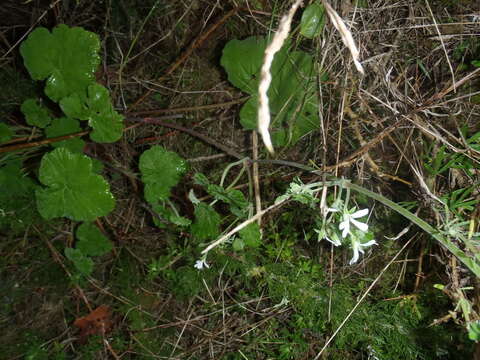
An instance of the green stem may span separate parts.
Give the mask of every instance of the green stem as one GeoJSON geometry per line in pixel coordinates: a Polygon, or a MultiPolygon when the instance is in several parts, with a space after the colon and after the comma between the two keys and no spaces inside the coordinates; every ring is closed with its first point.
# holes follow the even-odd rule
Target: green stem
{"type": "Polygon", "coordinates": [[[340,186],[354,190],[382,203],[386,206],[397,212],[413,223],[415,224],[428,233],[445,247],[454,255],[478,277],[480,278],[480,266],[463,251],[454,244],[453,242],[432,226],[409,211],[399,205],[379,194],[373,192],[350,182],[351,181],[344,180],[340,186]]]}

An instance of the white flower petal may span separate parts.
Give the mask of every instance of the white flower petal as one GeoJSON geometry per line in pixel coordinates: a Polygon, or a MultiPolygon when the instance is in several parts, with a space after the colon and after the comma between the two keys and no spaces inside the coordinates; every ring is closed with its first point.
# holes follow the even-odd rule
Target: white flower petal
{"type": "Polygon", "coordinates": [[[359,210],[349,216],[351,216],[351,218],[359,218],[367,215],[369,211],[368,207],[367,209],[365,209],[359,210]]]}
{"type": "Polygon", "coordinates": [[[328,241],[333,244],[333,245],[337,247],[341,245],[341,242],[339,240],[335,241],[326,236],[323,238],[328,241]]]}
{"type": "Polygon", "coordinates": [[[365,248],[373,245],[375,245],[378,243],[374,240],[371,240],[366,243],[361,243],[360,246],[365,248]]]}
{"type": "Polygon", "coordinates": [[[352,219],[349,220],[360,230],[364,232],[366,232],[368,229],[368,225],[365,223],[360,222],[352,218],[352,219]]]}
{"type": "Polygon", "coordinates": [[[204,259],[200,259],[202,260],[197,260],[195,263],[194,268],[199,269],[197,270],[201,270],[205,267],[208,268],[210,267],[204,259]]]}
{"type": "Polygon", "coordinates": [[[343,220],[339,225],[339,229],[342,230],[342,237],[345,238],[350,232],[350,222],[347,220],[343,220]]]}
{"type": "Polygon", "coordinates": [[[352,246],[353,254],[352,258],[349,263],[349,265],[351,265],[357,262],[359,258],[359,251],[358,242],[354,241],[353,243],[352,241],[352,246]]]}

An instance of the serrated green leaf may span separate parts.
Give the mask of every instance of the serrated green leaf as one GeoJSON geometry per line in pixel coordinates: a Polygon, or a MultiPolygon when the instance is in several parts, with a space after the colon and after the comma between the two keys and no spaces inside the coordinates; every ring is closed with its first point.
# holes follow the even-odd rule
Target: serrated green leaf
{"type": "MultiPolygon", "coordinates": [[[[47,138],[59,137],[60,136],[72,134],[79,132],[82,130],[78,121],[70,118],[57,118],[52,120],[52,123],[45,130],[47,138]]],[[[68,140],[64,140],[59,142],[55,142],[51,144],[54,148],[64,147],[74,153],[81,153],[86,143],[80,138],[76,137],[68,140]]]]}
{"type": "Polygon", "coordinates": [[[80,250],[84,255],[91,256],[100,256],[105,254],[109,252],[113,249],[113,244],[94,224],[90,223],[82,223],[78,228],[76,232],[76,236],[78,240],[76,245],[76,249],[80,250]]]}
{"type": "Polygon", "coordinates": [[[181,177],[187,170],[187,162],[175,153],[167,150],[160,146],[154,146],[143,153],[140,157],[139,167],[142,174],[142,180],[145,184],[144,193],[145,198],[149,203],[154,204],[160,201],[165,200],[170,196],[171,188],[175,186],[179,181],[181,177]]]}
{"type": "Polygon", "coordinates": [[[61,99],[74,93],[85,91],[87,87],[95,81],[95,72],[100,62],[100,58],[98,54],[100,47],[99,37],[95,34],[78,27],[71,28],[62,24],[54,28],[52,32],[40,27],[34,30],[22,44],[20,48],[20,52],[24,60],[25,65],[34,80],[47,80],[45,92],[52,100],[57,102],[61,99]]]}
{"type": "Polygon", "coordinates": [[[152,205],[152,209],[156,212],[163,221],[163,222],[159,219],[153,216],[153,220],[156,226],[160,228],[165,228],[167,221],[181,227],[186,227],[191,225],[191,221],[187,218],[178,215],[174,213],[171,209],[167,208],[163,205],[159,204],[155,204],[157,205],[152,205]]]}
{"type": "Polygon", "coordinates": [[[191,227],[191,232],[194,236],[200,240],[212,240],[218,236],[220,232],[220,227],[221,219],[219,214],[209,205],[204,203],[201,203],[195,206],[195,221],[191,227]]]}
{"type": "Polygon", "coordinates": [[[325,9],[322,5],[317,3],[313,3],[306,8],[302,14],[300,32],[302,35],[310,39],[316,36],[320,35],[325,25],[325,9]]]}
{"type": "Polygon", "coordinates": [[[29,125],[44,128],[50,124],[52,120],[49,113],[48,109],[41,105],[34,99],[27,99],[22,103],[21,108],[22,113],[25,115],[26,121],[29,125]]]}
{"type": "Polygon", "coordinates": [[[22,161],[18,159],[9,162],[0,168],[0,230],[6,230],[10,232],[23,231],[31,225],[38,216],[36,209],[34,196],[37,186],[32,179],[26,176],[22,169],[22,161]]]}
{"type": "Polygon", "coordinates": [[[92,159],[80,154],[75,154],[64,148],[58,148],[47,154],[42,159],[39,174],[39,181],[47,187],[36,191],[37,206],[40,213],[44,218],[49,219],[59,217],[65,217],[79,221],[92,221],[98,217],[107,215],[114,208],[115,200],[109,189],[108,183],[99,175],[92,173],[92,159]]]}
{"type": "MultiPolygon", "coordinates": [[[[310,111],[314,107],[318,107],[318,102],[315,94],[313,63],[312,57],[304,52],[298,51],[288,53],[288,45],[282,48],[275,56],[271,67],[272,82],[268,92],[272,119],[270,131],[274,145],[279,146],[294,144],[303,136],[319,127],[318,110],[310,111]]],[[[240,122],[245,129],[252,130],[257,129],[257,117],[258,105],[257,94],[259,71],[263,61],[263,55],[267,42],[264,37],[251,37],[244,40],[231,40],[224,48],[221,62],[227,72],[230,83],[253,96],[242,106],[240,113],[240,122]]]]}
{"type": "Polygon", "coordinates": [[[14,133],[12,129],[7,125],[3,123],[0,123],[0,143],[3,143],[8,141],[13,137],[14,133]]]}
{"type": "Polygon", "coordinates": [[[115,111],[111,102],[108,90],[104,87],[98,84],[93,84],[88,87],[86,92],[76,93],[64,98],[60,102],[60,106],[65,114],[69,117],[81,120],[88,120],[89,124],[93,129],[90,137],[93,141],[101,143],[109,143],[117,141],[121,138],[123,131],[123,116],[119,114],[115,111]]]}
{"type": "Polygon", "coordinates": [[[251,223],[241,230],[239,232],[240,237],[243,241],[245,245],[245,246],[255,248],[259,247],[261,244],[261,235],[260,228],[258,224],[259,223],[251,223]]]}
{"type": "Polygon", "coordinates": [[[173,215],[169,217],[170,222],[178,226],[185,227],[190,226],[191,224],[191,220],[187,218],[181,216],[175,215],[173,215]]]}
{"type": "Polygon", "coordinates": [[[246,211],[249,204],[242,192],[238,190],[234,189],[225,189],[218,185],[213,184],[209,184],[206,188],[207,192],[211,195],[217,200],[219,200],[229,205],[232,213],[238,217],[242,217],[246,215],[246,211]]]}
{"type": "Polygon", "coordinates": [[[202,186],[206,188],[210,183],[210,182],[206,176],[204,174],[200,173],[195,173],[193,179],[195,184],[202,186]]]}
{"type": "Polygon", "coordinates": [[[68,259],[73,262],[76,269],[81,273],[86,276],[90,275],[93,271],[93,263],[92,259],[84,255],[80,250],[71,248],[65,248],[65,254],[68,259]]]}

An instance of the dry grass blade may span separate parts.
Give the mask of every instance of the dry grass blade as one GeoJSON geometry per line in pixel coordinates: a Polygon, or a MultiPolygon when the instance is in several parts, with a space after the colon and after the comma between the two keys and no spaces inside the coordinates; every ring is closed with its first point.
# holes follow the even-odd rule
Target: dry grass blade
{"type": "Polygon", "coordinates": [[[356,45],[351,32],[346,26],[344,22],[337,13],[326,0],[322,2],[329,16],[332,23],[339,32],[341,36],[342,40],[349,50],[352,56],[356,69],[362,74],[364,74],[364,70],[359,60],[360,53],[356,45]]]}

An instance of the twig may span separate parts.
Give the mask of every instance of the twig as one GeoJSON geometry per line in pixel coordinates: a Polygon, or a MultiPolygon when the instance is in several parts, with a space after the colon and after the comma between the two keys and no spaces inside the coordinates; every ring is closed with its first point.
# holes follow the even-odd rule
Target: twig
{"type": "Polygon", "coordinates": [[[349,313],[328,340],[320,351],[313,360],[317,360],[333,340],[336,336],[353,314],[366,297],[377,283],[382,276],[390,266],[397,258],[410,243],[415,237],[411,237],[405,244],[389,262],[382,270],[376,278],[364,293],[349,313]]]}
{"type": "MultiPolygon", "coordinates": [[[[258,154],[258,135],[256,131],[252,131],[252,155],[253,163],[252,167],[253,177],[254,192],[256,208],[256,214],[260,213],[262,209],[261,202],[261,198],[259,177],[258,154]]],[[[261,216],[257,222],[260,227],[261,225],[261,216]]]]}
{"type": "Polygon", "coordinates": [[[284,204],[288,200],[284,198],[284,200],[274,204],[263,210],[252,217],[246,220],[242,223],[237,226],[229,232],[218,239],[205,248],[202,252],[202,254],[206,254],[209,251],[227,240],[236,233],[244,228],[248,225],[256,221],[268,212],[279,206],[284,204]]]}
{"type": "Polygon", "coordinates": [[[250,98],[250,96],[246,96],[241,98],[226,102],[214,104],[201,105],[197,106],[165,109],[160,109],[148,110],[130,113],[130,115],[134,117],[141,116],[152,116],[160,114],[171,113],[186,112],[190,112],[203,110],[207,110],[230,106],[245,102],[250,98]]]}
{"type": "Polygon", "coordinates": [[[61,141],[83,136],[89,133],[91,131],[83,131],[77,133],[50,138],[38,141],[31,142],[19,144],[8,146],[0,147],[0,153],[4,153],[19,150],[36,147],[50,144],[61,141]]]}
{"type": "MultiPolygon", "coordinates": [[[[218,27],[225,23],[228,19],[234,15],[243,8],[237,7],[230,11],[222,17],[215,23],[208,27],[205,32],[201,33],[190,45],[171,66],[167,68],[164,73],[157,81],[160,81],[164,79],[172,73],[181,65],[186,61],[196,48],[198,48],[218,27]]],[[[135,108],[149,96],[154,90],[149,89],[132,104],[127,111],[128,113],[135,108]]]]}
{"type": "Polygon", "coordinates": [[[153,124],[168,128],[175,129],[188,134],[199,139],[204,142],[215,147],[233,157],[239,160],[247,158],[234,150],[220,143],[205,135],[201,134],[194,130],[186,128],[182,126],[172,123],[162,121],[157,118],[136,118],[130,117],[126,120],[137,122],[140,122],[149,124],[153,124]]]}
{"type": "Polygon", "coordinates": [[[18,40],[2,57],[1,59],[5,59],[9,53],[13,51],[30,33],[35,26],[45,17],[49,10],[53,9],[61,0],[56,0],[56,1],[50,4],[47,10],[45,10],[23,35],[18,40]]]}

